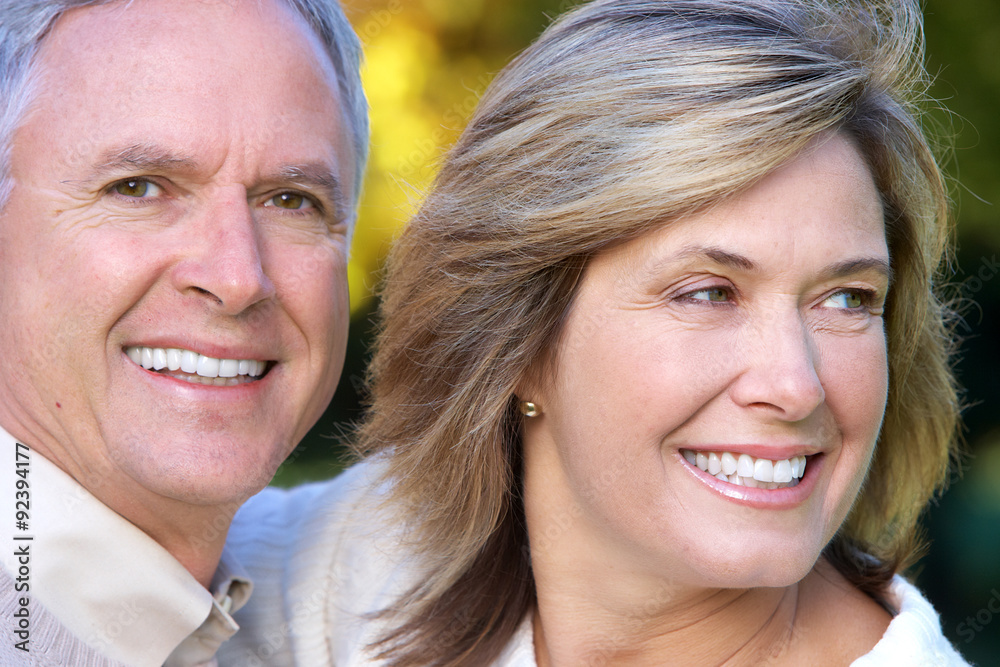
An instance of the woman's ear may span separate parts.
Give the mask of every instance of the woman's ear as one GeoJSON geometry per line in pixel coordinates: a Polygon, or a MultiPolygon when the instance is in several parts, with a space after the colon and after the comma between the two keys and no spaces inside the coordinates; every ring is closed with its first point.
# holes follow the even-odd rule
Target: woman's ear
{"type": "Polygon", "coordinates": [[[526,372],[516,386],[515,393],[518,403],[520,412],[527,417],[532,418],[541,415],[544,409],[546,392],[544,384],[541,380],[542,373],[538,370],[545,364],[534,363],[526,372]]]}

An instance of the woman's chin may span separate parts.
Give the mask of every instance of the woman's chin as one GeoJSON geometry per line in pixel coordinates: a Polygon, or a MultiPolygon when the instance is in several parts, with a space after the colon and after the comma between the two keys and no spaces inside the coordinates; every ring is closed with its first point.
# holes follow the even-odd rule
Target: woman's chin
{"type": "Polygon", "coordinates": [[[820,549],[806,549],[800,543],[792,548],[763,544],[756,548],[745,549],[739,552],[735,548],[710,550],[690,565],[692,579],[690,583],[695,587],[714,589],[782,588],[796,584],[808,575],[819,559],[820,549]]]}

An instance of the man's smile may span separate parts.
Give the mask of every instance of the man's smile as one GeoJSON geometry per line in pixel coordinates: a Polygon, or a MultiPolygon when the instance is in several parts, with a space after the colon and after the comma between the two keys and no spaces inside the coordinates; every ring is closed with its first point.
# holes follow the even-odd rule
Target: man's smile
{"type": "Polygon", "coordinates": [[[247,359],[218,359],[180,348],[158,348],[131,346],[124,349],[128,357],[136,364],[148,370],[156,371],[187,382],[215,386],[233,386],[256,381],[267,371],[267,361],[247,359]]]}

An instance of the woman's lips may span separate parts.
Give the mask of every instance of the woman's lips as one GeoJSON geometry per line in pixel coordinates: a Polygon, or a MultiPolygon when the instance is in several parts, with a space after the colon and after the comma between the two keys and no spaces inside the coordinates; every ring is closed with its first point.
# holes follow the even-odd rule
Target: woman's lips
{"type": "Polygon", "coordinates": [[[700,481],[727,498],[742,504],[762,509],[784,509],[796,506],[808,498],[816,484],[824,459],[824,454],[790,456],[782,459],[768,459],[734,451],[718,450],[713,451],[681,449],[679,458],[685,468],[700,481]],[[719,472],[711,474],[717,467],[719,472]],[[704,464],[704,470],[698,463],[704,464]]]}
{"type": "Polygon", "coordinates": [[[689,464],[695,466],[722,481],[736,485],[757,488],[776,489],[796,486],[805,472],[808,457],[801,455],[777,460],[751,456],[745,453],[722,451],[696,451],[688,449],[681,449],[681,454],[689,464]]]}

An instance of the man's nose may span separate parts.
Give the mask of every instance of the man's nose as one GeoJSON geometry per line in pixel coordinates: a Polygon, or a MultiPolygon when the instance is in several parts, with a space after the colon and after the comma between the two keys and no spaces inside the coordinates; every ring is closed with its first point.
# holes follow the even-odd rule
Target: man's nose
{"type": "Polygon", "coordinates": [[[265,259],[259,231],[245,194],[229,192],[223,197],[207,206],[184,232],[193,235],[184,245],[188,250],[174,268],[173,279],[176,287],[181,293],[201,296],[211,302],[222,314],[237,315],[258,303],[273,297],[275,289],[265,270],[265,259]]]}
{"type": "Polygon", "coordinates": [[[825,392],[818,373],[819,352],[810,330],[796,310],[790,308],[787,312],[763,314],[749,322],[741,336],[738,353],[744,370],[731,388],[733,399],[742,406],[757,408],[770,412],[781,421],[796,422],[808,418],[825,400],[825,392]]]}

